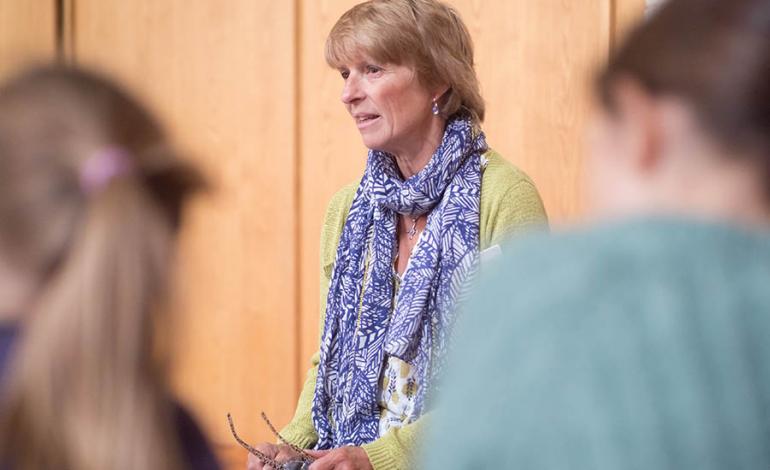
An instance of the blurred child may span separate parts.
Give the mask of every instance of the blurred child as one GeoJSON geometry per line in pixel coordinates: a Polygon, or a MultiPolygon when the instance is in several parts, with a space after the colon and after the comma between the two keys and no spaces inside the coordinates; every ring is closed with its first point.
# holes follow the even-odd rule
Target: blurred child
{"type": "Polygon", "coordinates": [[[169,283],[169,268],[184,204],[203,183],[197,172],[179,159],[155,119],[131,96],[105,78],[74,68],[46,67],[25,72],[0,86],[0,325],[0,460],[14,469],[214,469],[218,466],[199,428],[170,395],[165,382],[165,359],[158,347],[156,333],[169,283]]]}

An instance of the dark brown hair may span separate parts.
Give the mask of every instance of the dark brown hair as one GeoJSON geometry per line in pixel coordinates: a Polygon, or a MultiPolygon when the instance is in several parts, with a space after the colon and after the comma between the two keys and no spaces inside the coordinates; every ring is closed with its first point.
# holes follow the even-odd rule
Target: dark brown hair
{"type": "Polygon", "coordinates": [[[33,311],[23,312],[21,338],[14,353],[8,384],[4,384],[0,414],[0,459],[16,468],[127,469],[146,468],[169,470],[184,467],[174,424],[174,404],[166,391],[164,361],[159,355],[154,340],[167,284],[167,271],[183,204],[202,183],[197,173],[179,159],[156,120],[139,102],[111,81],[88,71],[53,66],[26,71],[0,86],[0,255],[7,264],[37,281],[33,311]],[[104,181],[104,186],[95,191],[82,186],[83,166],[106,149],[120,149],[132,171],[104,181]]]}
{"type": "Polygon", "coordinates": [[[770,0],[670,0],[649,18],[637,25],[600,73],[596,81],[598,96],[607,110],[614,111],[616,107],[613,89],[617,79],[624,77],[633,79],[650,94],[660,96],[668,95],[683,99],[693,110],[706,134],[728,151],[759,158],[764,167],[770,167],[770,0]]]}

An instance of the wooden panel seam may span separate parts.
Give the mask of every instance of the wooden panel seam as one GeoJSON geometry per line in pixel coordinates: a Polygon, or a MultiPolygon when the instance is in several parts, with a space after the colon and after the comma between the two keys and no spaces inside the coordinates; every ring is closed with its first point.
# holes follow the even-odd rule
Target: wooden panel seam
{"type": "Polygon", "coordinates": [[[609,22],[610,26],[609,30],[608,53],[608,58],[613,52],[617,46],[618,37],[619,33],[619,29],[617,7],[617,2],[620,0],[609,0],[609,6],[608,10],[609,16],[609,22]]]}
{"type": "Polygon", "coordinates": [[[55,4],[56,18],[56,58],[58,62],[65,64],[75,64],[75,35],[76,31],[75,18],[75,4],[76,0],[54,0],[55,4]]]}
{"type": "Polygon", "coordinates": [[[295,297],[293,330],[295,339],[294,348],[294,390],[299,392],[302,381],[303,362],[302,353],[302,254],[302,232],[304,228],[302,217],[302,146],[302,124],[301,120],[302,102],[302,0],[294,0],[294,15],[293,19],[294,37],[294,52],[293,63],[295,81],[294,82],[294,176],[293,174],[295,199],[293,208],[295,221],[294,244],[295,255],[294,260],[294,293],[295,297]]]}

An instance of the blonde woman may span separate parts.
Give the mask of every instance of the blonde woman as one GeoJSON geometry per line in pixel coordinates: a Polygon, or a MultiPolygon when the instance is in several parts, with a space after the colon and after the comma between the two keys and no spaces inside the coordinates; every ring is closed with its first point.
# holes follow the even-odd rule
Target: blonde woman
{"type": "MultiPolygon", "coordinates": [[[[497,253],[500,241],[518,229],[547,222],[541,201],[531,180],[490,148],[480,127],[486,111],[474,69],[472,39],[456,11],[436,0],[374,0],[357,5],[340,17],[326,41],[326,60],[342,77],[342,100],[369,151],[363,179],[338,191],[328,206],[321,243],[322,337],[319,354],[314,358],[293,419],[282,435],[298,446],[315,449],[313,469],[411,469],[415,446],[419,442],[437,376],[442,368],[459,293],[476,268],[481,252],[497,253]]],[[[279,460],[295,457],[289,447],[264,444],[259,449],[279,460]]],[[[250,457],[249,469],[264,468],[257,458],[250,457]]]]}
{"type": "Polygon", "coordinates": [[[216,461],[198,427],[168,393],[164,380],[164,360],[157,346],[156,331],[168,282],[168,268],[184,202],[202,183],[194,171],[179,160],[156,121],[141,105],[115,85],[88,72],[53,67],[29,71],[0,86],[0,325],[0,464],[18,470],[52,468],[78,470],[217,469],[216,461]]]}

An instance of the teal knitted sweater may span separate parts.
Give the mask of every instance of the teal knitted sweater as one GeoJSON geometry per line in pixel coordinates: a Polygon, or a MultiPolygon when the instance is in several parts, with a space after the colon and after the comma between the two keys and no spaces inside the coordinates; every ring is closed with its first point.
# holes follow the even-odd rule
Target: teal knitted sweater
{"type": "Polygon", "coordinates": [[[705,222],[660,219],[629,222],[566,234],[529,239],[510,245],[496,267],[487,269],[456,328],[458,343],[433,423],[422,468],[437,470],[477,468],[604,470],[616,469],[663,470],[770,469],[770,236],[705,222]]]}

